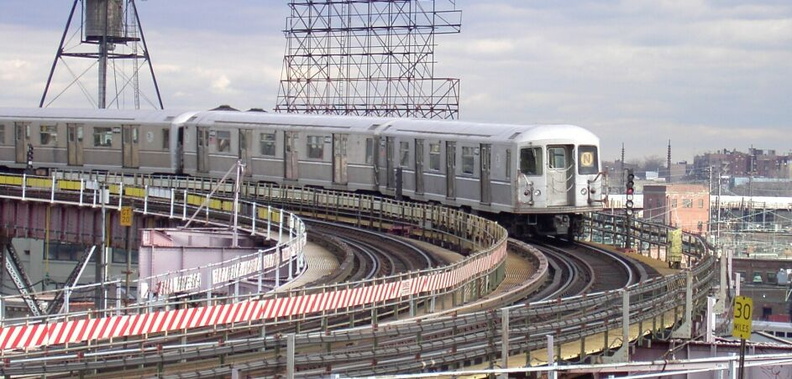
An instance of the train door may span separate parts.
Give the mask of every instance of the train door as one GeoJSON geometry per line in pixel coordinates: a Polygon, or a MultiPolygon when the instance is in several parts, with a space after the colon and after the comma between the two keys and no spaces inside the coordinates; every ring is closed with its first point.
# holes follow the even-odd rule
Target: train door
{"type": "Polygon", "coordinates": [[[480,188],[481,204],[491,204],[491,183],[490,179],[491,163],[491,144],[480,144],[480,188]]]}
{"type": "Polygon", "coordinates": [[[394,151],[395,139],[392,137],[386,137],[386,164],[387,186],[388,189],[394,189],[395,187],[396,177],[394,161],[394,151]]]}
{"type": "Polygon", "coordinates": [[[571,184],[574,180],[574,173],[571,155],[571,147],[563,145],[547,145],[548,160],[547,167],[547,206],[565,206],[571,204],[570,195],[574,193],[568,188],[576,188],[571,184]]]}
{"type": "Polygon", "coordinates": [[[346,185],[348,182],[348,174],[347,170],[348,162],[347,154],[348,134],[333,134],[333,182],[336,184],[346,185]]]}
{"type": "Polygon", "coordinates": [[[380,155],[382,150],[380,145],[381,141],[379,136],[374,136],[371,140],[372,159],[373,173],[373,182],[375,187],[379,188],[381,181],[380,176],[381,172],[380,165],[381,167],[382,158],[380,155]]]}
{"type": "Polygon", "coordinates": [[[69,166],[83,166],[83,126],[78,124],[67,124],[67,160],[69,166]]]}
{"type": "Polygon", "coordinates": [[[293,180],[297,180],[299,175],[298,168],[299,160],[297,147],[298,134],[297,132],[289,131],[284,131],[284,165],[285,179],[293,180]]]}
{"type": "Polygon", "coordinates": [[[27,154],[28,146],[30,143],[30,127],[29,123],[25,123],[17,122],[15,125],[15,141],[16,159],[16,163],[27,164],[27,154]]]}
{"type": "MultiPolygon", "coordinates": [[[[173,152],[171,152],[171,157],[172,161],[175,166],[176,173],[181,174],[184,172],[184,159],[183,161],[184,153],[185,127],[180,126],[175,130],[177,130],[175,154],[175,157],[173,152]]],[[[170,130],[173,131],[173,129],[170,130]]]]}
{"type": "Polygon", "coordinates": [[[252,130],[248,129],[240,129],[238,141],[239,141],[239,147],[238,156],[241,163],[245,165],[245,170],[244,172],[246,176],[252,175],[251,157],[250,150],[250,144],[252,140],[252,130]]]}
{"type": "Polygon", "coordinates": [[[197,162],[197,172],[202,173],[209,173],[209,129],[206,127],[197,127],[197,162]]]}
{"type": "Polygon", "coordinates": [[[415,194],[424,194],[424,176],[423,172],[424,144],[424,139],[416,139],[415,142],[415,194]]]}
{"type": "Polygon", "coordinates": [[[452,141],[447,141],[446,144],[446,197],[449,199],[455,199],[456,195],[455,187],[456,179],[456,143],[452,141]]]}
{"type": "Polygon", "coordinates": [[[122,125],[122,150],[123,168],[139,168],[139,125],[122,125]]]}

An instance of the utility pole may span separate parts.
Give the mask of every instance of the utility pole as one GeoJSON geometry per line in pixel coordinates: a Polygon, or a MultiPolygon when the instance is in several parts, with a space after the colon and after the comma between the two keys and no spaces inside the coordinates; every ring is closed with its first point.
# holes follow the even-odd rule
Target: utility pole
{"type": "Polygon", "coordinates": [[[624,177],[625,167],[624,158],[625,160],[625,152],[624,143],[622,143],[621,152],[620,165],[621,163],[620,171],[622,174],[621,178],[622,180],[621,185],[623,189],[625,185],[624,177]]]}
{"type": "Polygon", "coordinates": [[[712,195],[712,182],[713,166],[709,165],[707,169],[708,173],[708,197],[709,205],[708,203],[709,210],[708,214],[707,233],[708,239],[712,234],[712,212],[711,201],[709,201],[712,195]]]}
{"type": "Polygon", "coordinates": [[[669,138],[668,142],[667,155],[667,183],[671,183],[672,181],[671,167],[672,163],[671,156],[671,141],[669,138]]]}

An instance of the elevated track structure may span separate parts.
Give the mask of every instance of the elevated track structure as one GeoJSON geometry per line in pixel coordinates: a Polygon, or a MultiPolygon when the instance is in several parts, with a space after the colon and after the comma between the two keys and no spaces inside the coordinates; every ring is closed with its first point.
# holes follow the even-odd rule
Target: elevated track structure
{"type": "MultiPolygon", "coordinates": [[[[630,345],[652,337],[693,337],[693,318],[703,310],[715,281],[714,259],[703,245],[689,252],[689,269],[678,274],[631,285],[623,290],[490,310],[477,302],[496,289],[504,279],[508,235],[498,224],[454,209],[343,192],[245,183],[240,186],[239,225],[244,234],[272,237],[272,230],[289,227],[288,241],[278,240],[279,251],[289,250],[282,262],[295,259],[305,238],[300,216],[386,231],[393,231],[465,254],[465,259],[450,265],[352,283],[327,284],[280,291],[241,293],[233,290],[235,283],[251,277],[239,277],[224,284],[225,293],[201,287],[189,296],[139,299],[134,304],[110,303],[104,308],[17,318],[3,318],[0,327],[0,353],[6,363],[0,370],[5,375],[58,372],[67,375],[132,370],[138,375],[164,373],[181,362],[214,360],[213,375],[311,373],[327,372],[372,375],[399,372],[406,367],[393,358],[406,355],[421,365],[408,368],[415,372],[451,369],[486,362],[504,367],[518,359],[526,365],[549,364],[540,353],[547,335],[554,335],[557,360],[628,359],[630,345]],[[392,348],[403,335],[415,335],[425,336],[408,349],[392,348]],[[352,329],[327,325],[322,320],[339,316],[347,318],[352,329]],[[407,314],[389,313],[388,318],[379,318],[379,309],[408,309],[407,314]],[[319,321],[320,331],[302,331],[301,325],[319,321]],[[316,357],[314,347],[324,346],[334,352],[316,357]],[[244,352],[268,352],[245,360],[244,352]],[[289,332],[272,332],[285,325],[293,325],[289,332]],[[366,313],[364,324],[353,321],[366,313]]],[[[2,216],[7,238],[44,234],[93,236],[95,244],[97,222],[83,233],[68,233],[37,226],[47,212],[75,213],[112,209],[110,227],[120,224],[120,208],[131,205],[140,226],[159,223],[144,217],[181,222],[202,204],[209,204],[201,213],[204,223],[229,226],[233,217],[233,187],[204,179],[104,176],[108,203],[99,202],[102,185],[92,188],[81,174],[55,172],[52,177],[0,176],[2,216]],[[206,197],[211,188],[217,189],[212,197],[206,197]]],[[[138,287],[147,279],[151,289],[157,279],[141,278],[138,287]]],[[[185,370],[196,373],[203,369],[196,364],[185,370]]],[[[107,240],[120,232],[109,232],[107,240]]],[[[546,280],[540,275],[530,281],[546,280]]]]}

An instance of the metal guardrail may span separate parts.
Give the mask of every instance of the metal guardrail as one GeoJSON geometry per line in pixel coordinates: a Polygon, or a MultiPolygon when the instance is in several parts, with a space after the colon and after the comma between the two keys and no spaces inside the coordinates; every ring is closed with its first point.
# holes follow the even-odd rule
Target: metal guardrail
{"type": "MultiPolygon", "coordinates": [[[[242,192],[265,202],[279,196],[284,202],[309,200],[326,207],[372,210],[377,209],[379,223],[403,221],[405,217],[442,228],[431,232],[462,245],[474,247],[473,252],[467,259],[452,265],[355,283],[337,284],[265,294],[255,294],[223,298],[206,298],[199,308],[179,309],[184,302],[144,303],[125,308],[119,304],[98,314],[90,312],[53,315],[43,319],[4,320],[0,332],[0,349],[4,350],[142,335],[244,322],[274,322],[321,317],[383,306],[420,301],[451,293],[462,303],[484,294],[481,283],[486,282],[491,291],[503,276],[506,253],[506,231],[497,224],[462,213],[438,207],[416,207],[408,203],[366,196],[335,196],[331,192],[291,188],[283,189],[267,188],[268,196],[262,196],[260,186],[245,186],[242,192]],[[76,327],[80,333],[72,333],[76,327]]],[[[218,195],[209,200],[204,214],[207,221],[218,215],[221,222],[228,219],[228,212],[233,208],[227,196],[231,188],[208,180],[163,178],[149,178],[146,184],[136,183],[137,178],[121,178],[117,183],[104,176],[112,207],[120,208],[127,203],[136,203],[137,212],[179,218],[179,209],[183,219],[205,199],[205,193],[213,187],[218,195]],[[163,196],[162,190],[171,190],[170,194],[163,196]]],[[[97,177],[76,177],[72,174],[55,173],[52,178],[0,176],[0,185],[17,186],[24,201],[38,201],[69,206],[94,207],[102,206],[100,185],[89,186],[85,183],[100,181],[97,177]],[[80,193],[77,201],[73,198],[75,193],[80,193]]],[[[269,224],[273,219],[271,209],[250,201],[243,201],[242,213],[250,216],[239,216],[240,227],[252,234],[257,222],[269,224]]],[[[298,218],[290,214],[289,225],[295,232],[292,243],[304,244],[304,231],[298,218]]],[[[269,233],[269,228],[256,233],[269,233]]],[[[278,217],[282,223],[287,217],[278,217]]]]}
{"type": "MultiPolygon", "coordinates": [[[[386,326],[296,334],[295,344],[300,348],[338,341],[351,342],[364,339],[373,339],[385,344],[389,335],[405,336],[444,330],[453,332],[482,324],[486,330],[479,332],[485,340],[502,340],[504,354],[513,357],[524,354],[526,365],[543,364],[542,357],[532,356],[533,351],[546,347],[545,336],[553,335],[560,350],[555,354],[561,359],[560,344],[579,343],[581,357],[589,351],[613,351],[618,344],[624,349],[623,336],[613,330],[625,324],[639,325],[638,340],[674,325],[682,335],[691,333],[690,315],[704,308],[714,282],[714,259],[706,250],[693,258],[691,268],[675,275],[656,279],[623,290],[545,302],[541,302],[470,314],[424,318],[421,323],[401,322],[386,326]],[[592,346],[587,337],[601,333],[606,335],[602,346],[592,346]]],[[[278,201],[310,213],[312,201],[326,198],[322,206],[333,210],[326,217],[377,227],[385,227],[389,224],[425,226],[429,224],[435,226],[430,237],[449,242],[458,247],[475,245],[470,241],[496,241],[493,245],[472,255],[457,268],[464,267],[477,259],[490,256],[500,241],[498,230],[470,233],[470,228],[465,224],[470,216],[462,214],[457,219],[454,212],[421,207],[409,210],[399,209],[399,202],[361,197],[352,201],[347,193],[334,198],[329,191],[311,192],[305,189],[288,188],[276,189],[260,185],[246,186],[247,194],[278,201]],[[356,218],[351,216],[364,213],[364,217],[356,218]]],[[[417,370],[431,360],[432,364],[453,367],[462,361],[498,356],[498,346],[490,344],[474,349],[455,349],[463,341],[475,341],[474,336],[461,336],[453,342],[454,350],[445,349],[442,354],[421,353],[421,360],[411,358],[400,366],[404,370],[413,370],[409,365],[416,365],[417,370]]],[[[147,357],[128,358],[129,351],[121,351],[116,359],[107,339],[92,345],[98,349],[103,346],[107,348],[79,355],[83,359],[70,365],[82,369],[99,368],[105,362],[114,359],[130,364],[149,362],[147,357]]],[[[190,356],[225,356],[235,350],[230,344],[192,345],[186,343],[174,348],[183,353],[169,355],[167,359],[176,362],[190,356]]],[[[49,370],[56,370],[58,362],[69,363],[55,356],[21,359],[24,354],[5,350],[2,355],[13,358],[3,373],[16,372],[16,361],[49,365],[49,370]]],[[[285,343],[279,335],[265,335],[262,329],[262,336],[238,342],[250,349],[260,349],[266,346],[280,346],[285,343]]],[[[332,355],[297,358],[298,362],[308,359],[319,366],[347,353],[345,347],[339,345],[332,355]]],[[[380,355],[389,352],[374,350],[353,352],[359,360],[377,360],[380,355]]],[[[418,276],[406,276],[411,279],[423,280],[433,273],[450,272],[451,267],[422,271],[418,276]]],[[[390,306],[401,301],[415,301],[418,297],[406,296],[395,300],[370,305],[372,310],[380,306],[390,306]]],[[[284,364],[260,358],[248,367],[284,364]]],[[[207,191],[211,186],[200,180],[187,184],[207,191]]],[[[287,296],[316,294],[312,289],[300,289],[287,296]]],[[[234,330],[234,324],[216,326],[216,331],[234,330]]],[[[475,280],[457,286],[457,291],[463,292],[465,287],[475,284],[475,280]]],[[[318,317],[344,313],[321,312],[318,317]]],[[[421,339],[413,349],[423,351],[421,339]]],[[[156,318],[150,322],[163,323],[169,320],[156,318]]],[[[139,341],[142,345],[143,340],[128,339],[125,343],[139,341]]],[[[427,349],[437,342],[427,341],[427,349]]],[[[498,268],[489,271],[490,275],[498,273],[498,268]]],[[[241,327],[251,328],[250,323],[243,323],[241,327]]],[[[157,333],[150,336],[156,342],[157,333]]]]}

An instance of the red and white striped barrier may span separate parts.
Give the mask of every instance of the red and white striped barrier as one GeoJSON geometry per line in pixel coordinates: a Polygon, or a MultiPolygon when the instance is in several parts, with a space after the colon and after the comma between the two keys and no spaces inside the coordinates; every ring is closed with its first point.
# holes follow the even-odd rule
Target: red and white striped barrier
{"type": "Polygon", "coordinates": [[[143,314],[27,325],[13,325],[0,328],[0,350],[25,349],[43,346],[85,342],[171,331],[258,320],[270,320],[292,316],[303,315],[393,300],[401,297],[456,287],[478,274],[483,273],[506,259],[506,243],[496,250],[483,256],[468,261],[453,269],[395,282],[375,284],[362,287],[340,289],[336,291],[243,302],[233,304],[154,312],[143,314]]]}

